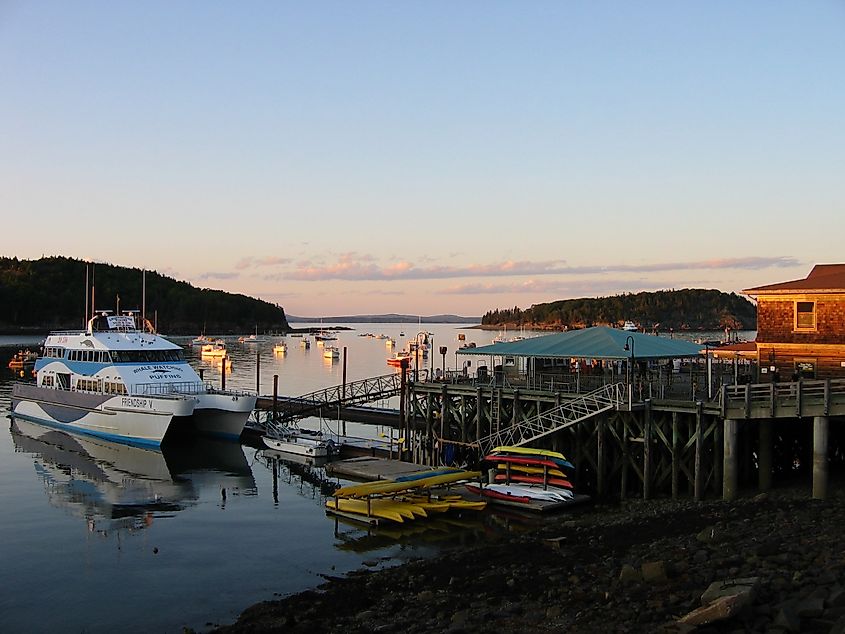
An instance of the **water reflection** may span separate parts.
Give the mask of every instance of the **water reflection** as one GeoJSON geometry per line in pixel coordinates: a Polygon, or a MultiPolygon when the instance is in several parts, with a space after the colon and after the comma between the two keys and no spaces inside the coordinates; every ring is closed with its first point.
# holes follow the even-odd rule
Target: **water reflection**
{"type": "Polygon", "coordinates": [[[202,438],[152,449],[112,443],[101,439],[71,433],[12,417],[10,430],[16,452],[32,454],[36,473],[41,481],[50,504],[86,521],[89,532],[107,536],[111,532],[124,530],[135,531],[150,527],[156,519],[166,517],[198,503],[201,489],[211,476],[216,485],[222,482],[221,497],[224,505],[227,489],[250,495],[256,494],[255,481],[240,444],[202,438]]]}

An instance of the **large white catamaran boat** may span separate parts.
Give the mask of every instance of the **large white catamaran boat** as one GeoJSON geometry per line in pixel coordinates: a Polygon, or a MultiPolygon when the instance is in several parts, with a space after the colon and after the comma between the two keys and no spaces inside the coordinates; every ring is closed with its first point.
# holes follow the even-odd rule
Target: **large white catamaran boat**
{"type": "Polygon", "coordinates": [[[12,416],[116,441],[133,444],[157,446],[169,435],[196,432],[238,439],[255,404],[256,395],[243,392],[217,390],[203,382],[184,357],[181,347],[157,335],[149,322],[143,319],[140,329],[133,312],[117,316],[104,311],[90,319],[85,330],[53,332],[46,339],[42,354],[35,363],[36,384],[18,383],[14,385],[11,401],[12,416]]]}

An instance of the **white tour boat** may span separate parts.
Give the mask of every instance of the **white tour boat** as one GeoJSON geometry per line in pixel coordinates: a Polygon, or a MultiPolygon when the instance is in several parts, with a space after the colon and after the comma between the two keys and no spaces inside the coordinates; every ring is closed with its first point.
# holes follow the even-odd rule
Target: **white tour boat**
{"type": "Polygon", "coordinates": [[[36,384],[18,383],[12,387],[11,414],[19,418],[121,442],[142,445],[159,446],[167,434],[193,431],[237,439],[255,405],[256,396],[248,393],[217,390],[204,383],[184,358],[181,347],[157,335],[147,321],[142,329],[137,328],[134,314],[118,316],[101,313],[89,320],[86,330],[54,332],[46,338],[42,354],[35,363],[36,384]]]}

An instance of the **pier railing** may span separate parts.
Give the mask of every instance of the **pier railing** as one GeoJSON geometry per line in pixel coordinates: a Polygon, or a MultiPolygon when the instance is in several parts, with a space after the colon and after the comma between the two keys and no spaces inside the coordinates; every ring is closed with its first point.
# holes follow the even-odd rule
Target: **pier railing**
{"type": "Polygon", "coordinates": [[[793,417],[840,415],[845,413],[845,379],[809,380],[801,380],[792,382],[734,385],[725,386],[721,392],[720,404],[725,418],[793,417]]]}
{"type": "Polygon", "coordinates": [[[382,400],[399,395],[401,387],[401,374],[393,373],[338,385],[308,393],[297,397],[290,397],[278,400],[275,405],[276,417],[276,422],[283,424],[314,413],[323,408],[331,408],[356,405],[382,400]]]}
{"type": "Polygon", "coordinates": [[[565,429],[603,412],[617,408],[625,399],[626,386],[620,383],[603,385],[596,390],[566,402],[557,407],[514,425],[506,427],[486,437],[479,439],[478,443],[485,454],[497,446],[521,446],[558,431],[565,429]]]}

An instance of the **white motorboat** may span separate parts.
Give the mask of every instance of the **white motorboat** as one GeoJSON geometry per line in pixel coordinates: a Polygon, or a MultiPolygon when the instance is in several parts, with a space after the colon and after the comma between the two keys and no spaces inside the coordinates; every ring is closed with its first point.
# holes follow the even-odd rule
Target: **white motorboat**
{"type": "Polygon", "coordinates": [[[635,332],[639,330],[638,326],[633,322],[627,319],[622,326],[622,330],[630,332],[635,332]]]}
{"type": "Polygon", "coordinates": [[[221,340],[218,339],[210,343],[203,344],[201,348],[201,354],[203,357],[216,358],[227,358],[227,351],[225,343],[221,340]]]}
{"type": "Polygon", "coordinates": [[[303,434],[301,430],[295,429],[279,429],[275,434],[262,436],[262,440],[265,446],[273,450],[286,453],[316,458],[327,457],[333,453],[334,443],[330,440],[323,440],[321,436],[303,434]]]}
{"type": "Polygon", "coordinates": [[[243,392],[217,390],[204,383],[184,358],[181,347],[157,335],[148,321],[139,330],[133,313],[115,317],[104,312],[90,319],[85,330],[54,332],[47,337],[42,354],[35,363],[36,384],[18,383],[12,387],[11,414],[22,419],[130,444],[159,446],[167,434],[194,431],[238,439],[255,404],[256,396],[243,392]]]}

